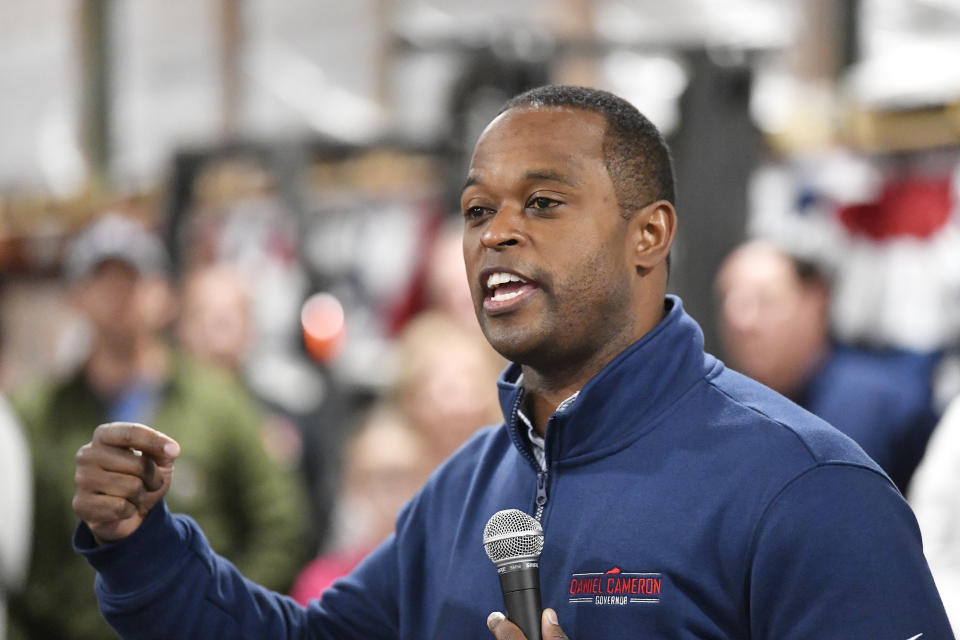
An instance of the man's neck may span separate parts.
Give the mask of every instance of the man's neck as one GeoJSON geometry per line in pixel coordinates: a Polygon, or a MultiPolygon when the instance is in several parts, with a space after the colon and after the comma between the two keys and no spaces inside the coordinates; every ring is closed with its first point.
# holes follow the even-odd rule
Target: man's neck
{"type": "Polygon", "coordinates": [[[624,330],[610,335],[591,352],[583,353],[568,352],[561,355],[556,354],[548,361],[540,361],[536,366],[528,364],[522,366],[524,388],[527,400],[527,406],[534,428],[541,436],[545,435],[547,422],[562,402],[581,389],[596,375],[620,354],[655,327],[666,314],[662,291],[655,298],[658,302],[641,305],[630,318],[630,323],[624,325],[624,330]]]}
{"type": "Polygon", "coordinates": [[[544,378],[531,368],[523,366],[523,384],[527,406],[528,417],[539,435],[544,436],[549,418],[553,415],[560,404],[582,388],[592,375],[583,378],[571,379],[564,383],[558,382],[551,384],[550,380],[544,378]]]}

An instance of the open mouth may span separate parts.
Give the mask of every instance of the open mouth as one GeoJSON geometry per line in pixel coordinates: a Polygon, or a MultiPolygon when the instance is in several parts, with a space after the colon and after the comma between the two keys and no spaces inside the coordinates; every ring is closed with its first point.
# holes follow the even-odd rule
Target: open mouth
{"type": "Polygon", "coordinates": [[[516,274],[508,272],[493,272],[487,276],[485,284],[487,294],[483,305],[489,310],[502,310],[510,307],[537,289],[537,285],[516,274]]]}

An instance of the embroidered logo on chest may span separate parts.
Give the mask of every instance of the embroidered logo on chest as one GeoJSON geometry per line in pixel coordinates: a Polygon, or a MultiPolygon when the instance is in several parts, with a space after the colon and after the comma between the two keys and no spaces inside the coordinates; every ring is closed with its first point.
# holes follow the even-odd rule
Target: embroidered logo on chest
{"type": "Polygon", "coordinates": [[[602,606],[613,605],[617,606],[651,604],[656,604],[660,602],[662,586],[662,574],[658,572],[626,572],[615,566],[607,571],[576,573],[572,574],[569,586],[569,602],[573,604],[590,604],[602,606]]]}

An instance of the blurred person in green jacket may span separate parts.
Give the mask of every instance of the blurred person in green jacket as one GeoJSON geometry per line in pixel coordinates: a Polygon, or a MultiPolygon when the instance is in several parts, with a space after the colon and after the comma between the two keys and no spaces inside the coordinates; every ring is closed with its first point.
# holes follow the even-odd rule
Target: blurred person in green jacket
{"type": "Polygon", "coordinates": [[[263,448],[262,415],[256,403],[232,376],[172,348],[165,334],[176,313],[176,297],[167,278],[168,260],[160,240],[133,219],[107,214],[83,231],[68,247],[65,264],[71,299],[88,326],[89,349],[79,370],[68,378],[23,390],[12,399],[25,426],[32,454],[36,488],[34,553],[23,596],[11,603],[12,638],[96,639],[116,637],[99,615],[92,588],[94,572],[70,547],[75,521],[71,507],[75,453],[91,437],[91,425],[115,421],[149,422],[188,445],[190,454],[177,462],[178,477],[167,497],[170,507],[188,513],[200,523],[212,545],[253,579],[279,590],[287,589],[306,556],[303,490],[292,471],[275,462],[263,448]]]}

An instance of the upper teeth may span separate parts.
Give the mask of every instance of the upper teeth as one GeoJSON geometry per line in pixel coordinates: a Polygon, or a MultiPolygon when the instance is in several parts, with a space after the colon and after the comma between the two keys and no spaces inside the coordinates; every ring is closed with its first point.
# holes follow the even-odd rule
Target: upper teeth
{"type": "Polygon", "coordinates": [[[523,278],[511,273],[501,272],[497,272],[488,276],[487,287],[491,289],[508,282],[527,282],[523,278]]]}

